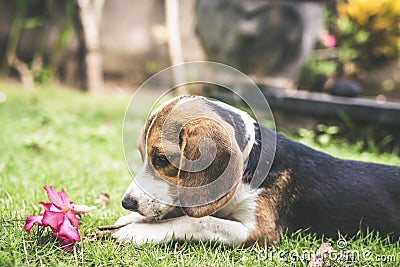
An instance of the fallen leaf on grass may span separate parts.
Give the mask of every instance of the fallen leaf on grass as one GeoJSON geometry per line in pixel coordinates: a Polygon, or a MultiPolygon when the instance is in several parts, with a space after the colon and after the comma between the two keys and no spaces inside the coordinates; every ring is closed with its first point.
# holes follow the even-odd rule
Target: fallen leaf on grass
{"type": "Polygon", "coordinates": [[[101,192],[101,193],[96,196],[94,200],[94,202],[99,204],[104,205],[108,204],[110,202],[110,198],[109,194],[101,192]]]}
{"type": "Polygon", "coordinates": [[[124,224],[126,225],[113,225],[99,226],[97,227],[99,231],[96,231],[95,233],[96,237],[102,239],[100,238],[105,238],[109,237],[115,232],[119,229],[128,224],[124,224]]]}
{"type": "Polygon", "coordinates": [[[315,255],[316,256],[312,258],[308,265],[308,267],[323,267],[331,254],[333,249],[330,243],[322,243],[315,255]]]}
{"type": "Polygon", "coordinates": [[[94,210],[97,209],[95,206],[80,205],[76,204],[75,203],[73,212],[77,215],[84,214],[94,210]]]}
{"type": "Polygon", "coordinates": [[[176,242],[174,246],[174,253],[176,253],[182,250],[182,247],[180,243],[178,242],[176,242]]]}

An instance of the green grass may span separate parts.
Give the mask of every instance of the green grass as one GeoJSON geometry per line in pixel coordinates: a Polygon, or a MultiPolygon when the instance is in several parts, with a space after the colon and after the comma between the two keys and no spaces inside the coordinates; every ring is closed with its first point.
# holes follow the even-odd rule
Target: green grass
{"type": "MultiPolygon", "coordinates": [[[[113,240],[97,240],[93,235],[98,225],[112,224],[118,217],[127,214],[120,205],[122,195],[131,179],[126,167],[122,150],[122,126],[125,109],[131,97],[95,96],[75,91],[47,88],[34,91],[25,91],[16,85],[0,83],[0,92],[6,94],[7,100],[0,104],[0,252],[0,266],[110,266],[114,265],[157,266],[306,266],[308,261],[301,258],[311,251],[316,251],[322,242],[331,241],[335,250],[343,254],[336,254],[337,260],[330,260],[331,266],[400,266],[399,243],[391,243],[373,233],[358,236],[349,240],[345,249],[339,249],[335,240],[323,240],[310,235],[299,233],[286,237],[272,248],[257,247],[247,248],[230,248],[214,244],[185,243],[178,247],[172,243],[168,245],[121,245],[113,240]],[[82,239],[70,253],[62,251],[47,231],[39,233],[36,226],[29,235],[23,229],[26,216],[42,212],[38,201],[48,201],[42,185],[53,185],[58,191],[65,188],[69,198],[80,204],[97,205],[98,209],[81,217],[80,232],[82,239]],[[108,193],[112,198],[107,205],[95,204],[94,199],[101,192],[108,193]],[[386,257],[386,261],[372,261],[378,257],[386,257]],[[359,259],[349,257],[358,254],[359,259]]],[[[337,156],[400,165],[400,158],[389,154],[379,155],[366,152],[360,153],[359,147],[343,143],[324,147],[326,151],[337,156]]],[[[137,132],[145,118],[146,113],[138,114],[137,132]]],[[[137,161],[138,167],[140,162],[138,156],[137,161]]]]}

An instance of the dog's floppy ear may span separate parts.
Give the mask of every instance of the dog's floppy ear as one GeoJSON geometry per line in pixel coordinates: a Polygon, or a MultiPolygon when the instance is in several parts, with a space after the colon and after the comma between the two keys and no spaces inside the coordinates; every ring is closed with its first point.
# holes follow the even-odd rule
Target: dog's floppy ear
{"type": "Polygon", "coordinates": [[[179,189],[178,189],[181,206],[186,214],[192,217],[201,217],[212,214],[228,202],[234,194],[243,172],[243,161],[241,152],[233,135],[233,130],[225,127],[219,122],[210,118],[199,118],[186,123],[182,128],[180,134],[181,164],[179,174],[179,189]],[[207,166],[201,166],[204,162],[208,162],[207,166]]]}

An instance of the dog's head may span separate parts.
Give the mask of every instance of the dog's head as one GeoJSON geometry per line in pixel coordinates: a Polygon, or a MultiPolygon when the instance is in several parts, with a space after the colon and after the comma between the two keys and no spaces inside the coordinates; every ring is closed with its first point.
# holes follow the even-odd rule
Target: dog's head
{"type": "Polygon", "coordinates": [[[175,98],[163,104],[152,113],[145,125],[138,142],[138,147],[142,156],[143,166],[127,190],[122,201],[124,207],[129,210],[136,211],[147,217],[164,218],[180,215],[184,213],[193,217],[202,217],[213,213],[226,204],[233,196],[242,177],[244,163],[248,156],[254,141],[254,121],[248,114],[235,108],[220,102],[197,96],[184,96],[175,98]]]}

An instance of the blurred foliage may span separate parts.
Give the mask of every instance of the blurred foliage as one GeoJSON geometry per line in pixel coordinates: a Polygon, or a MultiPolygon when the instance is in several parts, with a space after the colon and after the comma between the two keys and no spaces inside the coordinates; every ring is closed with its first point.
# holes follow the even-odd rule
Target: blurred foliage
{"type": "Polygon", "coordinates": [[[33,57],[32,62],[28,62],[25,58],[23,60],[30,68],[34,82],[42,84],[51,81],[57,71],[60,59],[60,54],[65,47],[72,41],[74,34],[74,20],[77,15],[76,8],[76,2],[72,0],[17,0],[13,2],[5,0],[0,0],[0,7],[6,5],[11,5],[14,12],[10,24],[5,52],[4,53],[4,59],[1,66],[1,71],[3,75],[9,75],[14,63],[15,59],[19,58],[18,51],[18,46],[21,34],[27,30],[35,30],[35,39],[32,44],[33,50],[33,57]],[[60,28],[58,35],[51,44],[51,56],[45,62],[44,47],[48,37],[46,34],[48,27],[61,21],[60,28]],[[59,20],[60,13],[66,18],[59,20]],[[41,64],[33,64],[35,60],[41,64]]]}
{"type": "Polygon", "coordinates": [[[341,48],[338,55],[339,61],[344,63],[352,62],[356,65],[356,69],[361,70],[370,66],[381,63],[388,59],[395,58],[400,56],[400,1],[396,0],[376,0],[372,1],[358,0],[349,0],[346,2],[339,2],[337,8],[337,15],[335,29],[338,42],[341,48]]]}
{"type": "Polygon", "coordinates": [[[352,145],[358,153],[362,153],[366,152],[376,154],[389,153],[393,155],[400,155],[399,146],[395,144],[395,136],[392,134],[386,134],[379,137],[375,134],[376,130],[375,128],[367,128],[362,132],[358,129],[346,129],[352,131],[346,135],[354,135],[354,137],[344,137],[345,126],[318,124],[312,129],[300,128],[294,138],[300,138],[299,141],[312,147],[317,147],[325,149],[331,147],[338,147],[352,145]]]}
{"type": "Polygon", "coordinates": [[[315,130],[313,130],[301,128],[298,133],[300,137],[311,142],[315,142],[321,146],[322,147],[323,147],[331,145],[335,135],[339,133],[339,127],[337,126],[332,125],[318,124],[315,130]]]}
{"type": "Polygon", "coordinates": [[[337,70],[337,62],[333,60],[320,60],[311,56],[303,67],[301,71],[298,83],[299,83],[299,88],[302,88],[313,91],[318,91],[322,90],[324,85],[330,77],[335,77],[337,70]]]}
{"type": "Polygon", "coordinates": [[[369,69],[374,68],[394,59],[399,58],[400,54],[400,0],[376,0],[372,1],[362,0],[352,0],[344,1],[342,0],[338,2],[335,10],[326,10],[325,17],[324,34],[335,37],[335,47],[324,47],[324,36],[321,36],[321,42],[318,43],[314,54],[305,65],[300,76],[299,86],[311,90],[321,90],[327,81],[340,78],[348,78],[353,77],[362,79],[366,74],[369,69]]]}
{"type": "Polygon", "coordinates": [[[50,67],[42,67],[38,70],[32,70],[34,82],[37,84],[42,84],[40,85],[47,84],[52,81],[53,77],[53,72],[50,67]]]}

